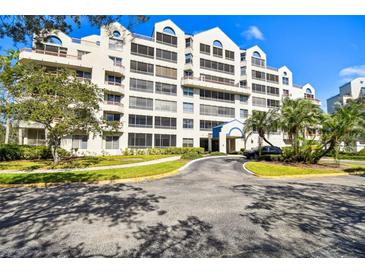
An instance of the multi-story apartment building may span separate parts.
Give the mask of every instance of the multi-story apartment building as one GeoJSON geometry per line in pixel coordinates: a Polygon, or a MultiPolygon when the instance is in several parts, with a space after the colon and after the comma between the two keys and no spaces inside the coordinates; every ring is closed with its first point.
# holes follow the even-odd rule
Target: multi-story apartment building
{"type": "MultiPolygon", "coordinates": [[[[359,77],[350,81],[339,87],[339,94],[336,95],[328,99],[327,100],[327,109],[328,113],[332,113],[335,112],[336,108],[336,104],[345,105],[349,102],[353,100],[357,99],[361,97],[365,97],[365,77],[359,77]]],[[[356,142],[355,149],[356,151],[360,151],[361,149],[365,148],[365,140],[360,140],[356,142]]]]}
{"type": "MultiPolygon", "coordinates": [[[[299,86],[294,84],[292,72],[286,67],[274,68],[267,66],[266,54],[257,46],[247,49],[241,49],[223,32],[217,27],[194,35],[186,34],[169,19],[155,24],[152,36],[148,37],[132,33],[118,23],[101,30],[100,35],[93,35],[77,39],[72,38],[61,32],[54,32],[41,48],[34,43],[33,48],[22,50],[20,57],[49,66],[58,67],[62,66],[75,69],[79,77],[88,79],[102,88],[109,90],[105,94],[99,117],[110,120],[122,121],[122,127],[116,132],[104,132],[99,136],[74,135],[64,139],[61,144],[66,149],[88,154],[117,154],[126,148],[169,147],[203,147],[209,150],[231,151],[240,149],[243,145],[242,135],[243,121],[255,110],[266,111],[271,108],[279,107],[282,99],[287,96],[293,98],[308,98],[319,104],[315,97],[315,89],[309,84],[299,86]]],[[[43,144],[47,134],[41,126],[30,122],[20,122],[20,142],[24,144],[43,144]]],[[[283,133],[278,132],[271,134],[270,139],[274,144],[281,146],[285,145],[283,133]]],[[[258,136],[254,134],[247,143],[248,148],[257,146],[258,136]]]]}

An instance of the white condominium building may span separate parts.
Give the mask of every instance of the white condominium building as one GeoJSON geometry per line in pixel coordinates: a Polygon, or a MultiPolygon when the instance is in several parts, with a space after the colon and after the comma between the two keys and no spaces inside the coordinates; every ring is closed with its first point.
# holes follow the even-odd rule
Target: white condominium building
{"type": "MultiPolygon", "coordinates": [[[[328,113],[332,113],[335,112],[336,108],[336,103],[338,103],[342,105],[345,105],[352,100],[357,99],[361,97],[365,97],[365,77],[359,77],[339,87],[339,94],[336,95],[328,99],[327,100],[327,109],[328,113]]],[[[356,142],[356,146],[355,147],[356,151],[360,151],[361,149],[365,148],[365,140],[360,140],[356,142]]]]}
{"type": "MultiPolygon", "coordinates": [[[[155,24],[151,37],[132,33],[117,22],[107,28],[101,28],[100,35],[93,35],[77,39],[70,37],[61,32],[54,32],[41,47],[34,43],[33,48],[21,50],[20,58],[30,60],[52,67],[66,67],[75,69],[78,77],[90,80],[101,88],[108,90],[104,95],[104,101],[101,106],[100,119],[123,122],[120,129],[113,132],[106,131],[97,136],[78,134],[62,139],[62,148],[81,154],[119,154],[126,148],[171,147],[203,147],[207,150],[218,150],[224,152],[237,151],[244,146],[242,135],[243,121],[255,110],[266,111],[271,108],[279,107],[283,98],[287,96],[291,98],[308,98],[319,104],[315,97],[315,89],[309,84],[299,86],[294,84],[292,72],[286,67],[274,68],[267,66],[266,54],[257,46],[242,50],[222,31],[218,27],[192,35],[187,34],[169,19],[155,24]]],[[[40,124],[29,122],[19,122],[19,139],[22,144],[45,144],[46,133],[40,124]]],[[[271,134],[269,139],[277,146],[285,146],[285,136],[279,132],[271,134]]],[[[247,143],[247,148],[256,147],[258,143],[258,136],[254,134],[247,143]]]]}

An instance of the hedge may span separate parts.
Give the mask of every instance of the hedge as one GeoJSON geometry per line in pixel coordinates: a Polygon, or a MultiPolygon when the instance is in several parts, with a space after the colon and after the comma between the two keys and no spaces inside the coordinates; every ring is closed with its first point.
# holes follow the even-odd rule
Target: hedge
{"type": "Polygon", "coordinates": [[[204,148],[188,147],[190,148],[184,147],[169,147],[167,148],[157,148],[137,149],[128,149],[128,148],[123,151],[123,155],[127,156],[128,155],[171,155],[180,154],[178,155],[189,153],[203,154],[204,152],[204,148]]]}
{"type": "MultiPolygon", "coordinates": [[[[51,159],[52,155],[50,149],[46,146],[32,146],[26,145],[6,144],[0,144],[0,161],[21,160],[26,160],[47,159],[51,159]]],[[[58,151],[61,158],[69,156],[69,153],[65,150],[60,148],[58,151]]]]}

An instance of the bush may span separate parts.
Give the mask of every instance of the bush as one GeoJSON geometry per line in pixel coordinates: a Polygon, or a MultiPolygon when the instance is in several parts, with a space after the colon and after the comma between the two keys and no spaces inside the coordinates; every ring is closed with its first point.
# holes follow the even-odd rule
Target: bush
{"type": "MultiPolygon", "coordinates": [[[[0,161],[21,160],[31,160],[48,159],[52,158],[51,150],[46,146],[34,146],[24,145],[6,144],[2,144],[0,147],[0,161]]],[[[58,151],[60,157],[63,158],[70,157],[70,153],[62,148],[59,148],[58,151]]]]}
{"type": "Polygon", "coordinates": [[[222,156],[227,155],[225,153],[214,151],[216,152],[212,152],[211,151],[210,156],[222,156]]]}
{"type": "Polygon", "coordinates": [[[263,155],[259,157],[258,158],[259,161],[280,161],[282,160],[282,156],[281,155],[273,154],[266,154],[268,155],[263,155]]]}
{"type": "Polygon", "coordinates": [[[361,156],[365,156],[365,148],[364,148],[357,153],[361,156]]]}
{"type": "Polygon", "coordinates": [[[128,149],[128,148],[123,151],[123,155],[170,155],[174,155],[178,154],[181,155],[187,153],[193,152],[199,154],[203,154],[204,152],[204,148],[191,148],[173,147],[169,147],[167,148],[158,148],[138,149],[128,149]]]}
{"type": "Polygon", "coordinates": [[[192,160],[197,159],[202,157],[203,156],[195,151],[189,151],[191,152],[187,152],[183,154],[182,153],[181,159],[192,160]]]}
{"type": "Polygon", "coordinates": [[[240,151],[241,154],[244,154],[245,150],[244,148],[241,148],[240,151]]]}

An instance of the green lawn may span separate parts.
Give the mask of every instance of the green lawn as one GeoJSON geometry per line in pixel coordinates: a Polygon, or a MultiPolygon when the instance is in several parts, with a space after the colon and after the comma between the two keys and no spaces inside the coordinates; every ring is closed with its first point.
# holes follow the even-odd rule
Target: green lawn
{"type": "Polygon", "coordinates": [[[120,165],[148,161],[168,157],[175,156],[177,155],[141,155],[129,156],[118,155],[114,156],[101,156],[93,157],[91,156],[69,159],[61,161],[58,165],[53,165],[52,161],[48,160],[26,160],[12,161],[0,162],[0,170],[28,170],[43,169],[66,168],[80,168],[87,167],[120,165]]]}
{"type": "Polygon", "coordinates": [[[244,166],[252,172],[258,175],[265,176],[277,176],[300,175],[317,174],[336,173],[341,173],[342,171],[340,170],[324,168],[322,169],[317,168],[297,167],[289,166],[280,164],[276,164],[260,162],[249,162],[244,166]]]}
{"type": "Polygon", "coordinates": [[[10,173],[4,174],[0,174],[0,184],[18,184],[41,183],[55,183],[78,182],[93,182],[103,180],[110,180],[134,178],[156,175],[173,171],[184,165],[188,161],[178,160],[179,161],[174,161],[145,166],[126,168],[122,168],[106,170],[90,171],[65,172],[51,173],[33,173],[11,174],[10,173]]]}

